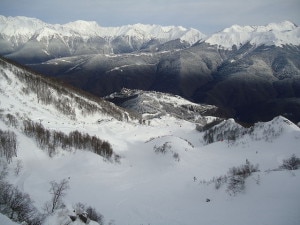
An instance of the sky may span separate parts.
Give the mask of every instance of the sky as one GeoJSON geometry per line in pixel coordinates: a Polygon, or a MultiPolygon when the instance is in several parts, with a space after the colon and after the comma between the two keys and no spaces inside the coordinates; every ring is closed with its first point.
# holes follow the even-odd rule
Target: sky
{"type": "Polygon", "coordinates": [[[252,0],[248,1],[238,0],[0,0],[0,15],[9,16],[24,16],[37,18],[45,22],[55,24],[55,23],[62,24],[78,20],[96,21],[101,26],[119,26],[138,23],[149,24],[155,24],[167,26],[171,25],[182,26],[187,28],[191,27],[197,29],[206,34],[211,34],[219,31],[234,24],[243,25],[265,25],[272,22],[280,22],[285,20],[289,20],[300,26],[300,0],[252,0]]]}

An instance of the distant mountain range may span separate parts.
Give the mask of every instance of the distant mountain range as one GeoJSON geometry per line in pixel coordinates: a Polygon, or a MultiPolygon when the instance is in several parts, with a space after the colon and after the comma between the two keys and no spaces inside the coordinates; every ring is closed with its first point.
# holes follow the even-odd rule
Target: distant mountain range
{"type": "Polygon", "coordinates": [[[265,26],[242,26],[234,25],[217,33],[207,36],[196,30],[173,26],[165,27],[157,25],[146,25],[140,24],[109,28],[100,27],[96,22],[78,21],[62,25],[55,25],[47,24],[39,20],[25,17],[6,17],[0,16],[0,54],[6,57],[27,65],[43,74],[56,77],[101,97],[120,91],[124,88],[159,91],[179,95],[194,102],[215,105],[223,109],[228,115],[245,122],[255,122],[261,120],[269,120],[278,115],[282,115],[297,123],[300,119],[300,28],[292,22],[286,21],[279,23],[272,23],[265,26]]]}
{"type": "Polygon", "coordinates": [[[267,45],[269,46],[300,45],[300,28],[291,22],[287,21],[280,23],[272,23],[265,26],[242,26],[234,25],[210,36],[208,36],[193,28],[188,29],[180,26],[166,26],[137,24],[118,27],[102,27],[93,21],[84,21],[80,20],[62,25],[56,24],[48,24],[38,19],[25,17],[10,17],[0,16],[0,54],[28,62],[33,62],[60,57],[89,54],[106,54],[127,53],[137,51],[159,51],[165,43],[176,40],[180,40],[175,48],[185,48],[199,42],[204,42],[210,45],[215,45],[223,49],[239,48],[248,43],[254,46],[267,45]]]}
{"type": "Polygon", "coordinates": [[[31,62],[43,61],[49,59],[60,57],[89,54],[103,54],[126,53],[146,49],[156,48],[154,46],[178,39],[181,41],[181,45],[185,46],[189,46],[194,43],[205,38],[205,35],[194,29],[187,29],[183,27],[138,24],[119,27],[101,27],[96,22],[84,21],[77,21],[62,25],[55,24],[55,25],[45,23],[37,19],[24,17],[8,17],[0,16],[0,44],[1,48],[0,53],[9,57],[14,58],[26,63],[31,62]]]}

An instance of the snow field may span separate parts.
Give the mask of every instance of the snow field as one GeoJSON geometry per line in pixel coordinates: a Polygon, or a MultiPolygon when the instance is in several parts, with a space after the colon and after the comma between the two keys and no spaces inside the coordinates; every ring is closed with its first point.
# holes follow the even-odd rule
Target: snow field
{"type": "MultiPolygon", "coordinates": [[[[195,131],[193,124],[182,122],[183,127],[175,124],[170,125],[173,119],[165,118],[165,123],[157,127],[130,126],[125,129],[117,123],[111,123],[112,135],[111,140],[115,151],[121,154],[122,158],[120,164],[106,162],[99,156],[92,153],[83,151],[69,152],[64,151],[51,159],[32,142],[26,137],[19,134],[20,145],[17,159],[21,159],[24,164],[24,168],[20,176],[10,178],[24,191],[30,193],[37,206],[41,207],[50,197],[48,193],[49,181],[69,178],[70,188],[64,202],[70,205],[80,202],[86,203],[95,207],[104,215],[106,220],[114,220],[116,224],[198,224],[199,222],[207,224],[251,224],[255,223],[274,224],[294,224],[299,218],[297,211],[299,207],[297,190],[299,186],[299,172],[277,171],[265,172],[266,170],[278,168],[282,159],[287,158],[298,149],[299,141],[288,133],[271,143],[260,141],[252,141],[247,144],[237,145],[229,145],[224,141],[205,146],[200,143],[201,134],[195,131]],[[230,167],[242,165],[247,158],[253,164],[258,163],[261,171],[248,178],[245,192],[231,197],[225,190],[225,186],[216,191],[213,185],[202,184],[200,180],[209,180],[216,176],[225,175],[230,167]],[[155,153],[154,146],[161,146],[167,142],[171,145],[171,150],[179,154],[180,160],[176,161],[173,157],[171,152],[161,153],[155,153]],[[188,140],[195,146],[193,147],[180,137],[180,128],[184,137],[187,130],[192,134],[188,140]],[[210,198],[212,202],[206,202],[206,198],[210,198]],[[126,138],[122,143],[117,140],[126,138]],[[193,180],[194,175],[198,180],[193,180]],[[20,146],[28,146],[26,149],[20,146]]],[[[97,135],[102,136],[107,130],[103,129],[97,135]]]]}

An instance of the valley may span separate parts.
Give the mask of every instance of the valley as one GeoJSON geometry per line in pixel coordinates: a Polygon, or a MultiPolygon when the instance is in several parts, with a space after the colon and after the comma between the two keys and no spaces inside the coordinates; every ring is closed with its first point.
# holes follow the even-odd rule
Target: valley
{"type": "Polygon", "coordinates": [[[136,24],[119,27],[101,27],[96,22],[82,21],[77,21],[61,25],[47,24],[37,19],[24,17],[14,17],[8,18],[1,16],[0,25],[0,54],[27,66],[34,70],[50,77],[54,77],[100,97],[104,97],[115,92],[120,92],[122,88],[135,89],[147,91],[156,91],[178,95],[193,102],[215,105],[223,110],[227,117],[232,117],[242,122],[251,123],[270,120],[276,116],[283,115],[292,121],[296,123],[300,120],[299,83],[300,66],[299,49],[300,44],[299,35],[300,30],[297,25],[289,21],[268,24],[264,26],[241,26],[235,25],[208,36],[192,28],[188,29],[183,27],[136,24]]]}

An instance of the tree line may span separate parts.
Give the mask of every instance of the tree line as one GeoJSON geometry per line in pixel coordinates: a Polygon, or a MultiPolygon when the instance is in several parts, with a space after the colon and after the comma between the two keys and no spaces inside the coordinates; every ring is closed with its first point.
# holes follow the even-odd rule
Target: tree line
{"type": "MultiPolygon", "coordinates": [[[[44,76],[36,72],[25,66],[18,64],[13,61],[0,56],[0,66],[4,69],[6,68],[13,72],[20,81],[26,85],[23,87],[22,92],[27,95],[31,93],[36,94],[38,101],[46,105],[51,104],[60,112],[74,119],[76,118],[75,108],[78,107],[81,111],[83,115],[88,115],[100,112],[107,114],[119,120],[127,120],[130,118],[137,118],[137,116],[124,109],[122,109],[113,104],[80,89],[70,85],[58,79],[44,76]]],[[[7,77],[3,70],[3,75],[7,77]]]]}
{"type": "Polygon", "coordinates": [[[37,123],[30,120],[23,121],[25,135],[34,138],[38,144],[40,148],[48,150],[49,157],[52,157],[55,153],[57,148],[59,147],[63,149],[67,150],[72,148],[85,150],[89,150],[107,159],[110,159],[114,153],[112,148],[109,142],[102,140],[95,136],[91,136],[86,133],[82,133],[77,130],[70,132],[68,135],[60,131],[50,130],[46,129],[41,123],[37,123]]]}
{"type": "Polygon", "coordinates": [[[11,131],[2,131],[0,128],[0,157],[5,157],[8,162],[10,162],[12,161],[12,157],[16,157],[17,155],[17,138],[15,133],[11,131]]]}

